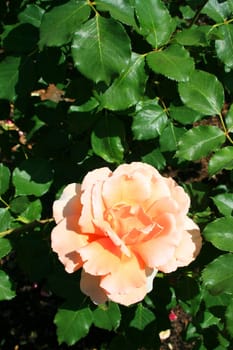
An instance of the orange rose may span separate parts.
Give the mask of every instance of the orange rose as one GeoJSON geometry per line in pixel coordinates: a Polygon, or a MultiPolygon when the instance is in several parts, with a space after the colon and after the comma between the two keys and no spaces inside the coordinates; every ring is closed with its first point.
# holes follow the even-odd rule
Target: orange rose
{"type": "Polygon", "coordinates": [[[81,290],[90,297],[96,303],[103,303],[108,299],[124,305],[130,305],[143,299],[152,288],[154,278],[158,270],[164,272],[171,272],[181,266],[185,266],[195,259],[201,248],[201,238],[199,228],[187,215],[190,204],[190,199],[183,189],[172,179],[161,176],[158,171],[149,165],[138,162],[121,165],[113,172],[106,168],[101,168],[88,173],[81,184],[70,184],[64,190],[60,199],[55,201],[53,207],[54,217],[57,224],[52,232],[52,249],[57,253],[67,272],[71,273],[82,267],[81,284],[81,290]]]}

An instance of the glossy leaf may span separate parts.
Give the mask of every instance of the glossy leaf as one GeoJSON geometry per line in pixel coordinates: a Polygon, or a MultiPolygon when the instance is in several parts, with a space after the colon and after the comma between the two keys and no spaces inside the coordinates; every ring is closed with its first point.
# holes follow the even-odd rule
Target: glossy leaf
{"type": "Polygon", "coordinates": [[[203,71],[197,70],[191,74],[188,82],[179,82],[179,93],[182,100],[188,107],[206,115],[220,114],[223,105],[224,99],[224,93],[223,88],[221,84],[215,76],[209,73],[203,71]]]}
{"type": "Polygon", "coordinates": [[[40,159],[29,159],[25,161],[18,167],[13,171],[13,183],[16,189],[16,195],[30,195],[41,196],[46,193],[49,189],[52,182],[53,172],[51,167],[48,161],[40,159]]]}
{"type": "Polygon", "coordinates": [[[12,285],[7,274],[4,271],[0,270],[0,300],[9,300],[15,297],[15,293],[12,289],[12,285]]]}
{"type": "Polygon", "coordinates": [[[203,46],[207,45],[207,40],[206,36],[201,27],[190,27],[192,28],[184,29],[176,34],[174,38],[176,42],[182,45],[187,46],[203,46]]]}
{"type": "Polygon", "coordinates": [[[202,114],[189,108],[186,106],[177,106],[171,105],[173,106],[170,106],[169,110],[171,118],[175,120],[184,125],[192,124],[197,121],[201,119],[203,116],[202,114]]]}
{"type": "Polygon", "coordinates": [[[71,0],[66,3],[62,5],[54,7],[49,11],[44,14],[40,28],[40,45],[41,49],[44,45],[51,46],[58,46],[63,45],[71,41],[73,34],[82,23],[88,19],[90,12],[90,8],[88,4],[85,0],[79,0],[78,2],[74,0],[71,0]]]}
{"type": "Polygon", "coordinates": [[[108,85],[113,76],[120,73],[122,69],[126,67],[130,58],[130,43],[129,38],[125,30],[121,24],[113,19],[109,18],[105,18],[97,15],[85,23],[75,32],[72,47],[72,54],[75,65],[82,74],[95,82],[105,81],[108,85]]]}
{"type": "Polygon", "coordinates": [[[222,214],[225,216],[231,216],[233,212],[233,193],[221,193],[223,194],[219,194],[213,197],[212,198],[212,199],[220,212],[222,214]]]}
{"type": "Polygon", "coordinates": [[[35,220],[39,220],[41,217],[42,205],[40,200],[38,198],[37,200],[30,203],[25,210],[20,213],[20,220],[25,223],[30,222],[35,220]]]}
{"type": "Polygon", "coordinates": [[[174,123],[169,122],[166,128],[163,130],[161,135],[159,139],[160,147],[162,152],[167,152],[176,151],[178,147],[178,144],[179,140],[184,133],[185,131],[185,129],[176,127],[172,124],[174,123]]]}
{"type": "Polygon", "coordinates": [[[206,240],[211,242],[213,245],[219,249],[226,251],[233,252],[233,233],[232,229],[233,225],[233,217],[226,217],[228,218],[223,218],[217,219],[206,226],[203,232],[203,234],[206,240]]]}
{"type": "Polygon", "coordinates": [[[167,123],[167,116],[163,108],[158,104],[158,100],[150,100],[139,102],[136,107],[136,112],[133,118],[132,129],[135,139],[140,140],[147,140],[155,138],[160,135],[162,131],[165,127],[167,123]]]}
{"type": "Polygon", "coordinates": [[[134,15],[134,9],[132,5],[130,0],[114,0],[116,1],[108,0],[96,0],[95,3],[99,11],[109,11],[112,17],[121,22],[131,26],[136,27],[136,25],[134,15]]]}
{"type": "Polygon", "coordinates": [[[113,163],[111,162],[119,163],[123,160],[124,152],[124,147],[123,143],[125,136],[124,127],[121,121],[116,118],[117,117],[102,117],[96,124],[92,132],[91,137],[92,148],[96,154],[108,162],[113,163]]]}
{"type": "Polygon", "coordinates": [[[144,68],[144,56],[142,55],[133,54],[131,60],[126,68],[121,73],[119,77],[115,79],[111,86],[100,97],[101,106],[110,110],[123,110],[128,108],[137,103],[141,98],[144,92],[147,78],[144,68]]]}
{"type": "Polygon", "coordinates": [[[4,194],[7,191],[9,187],[10,177],[10,171],[7,167],[2,164],[0,164],[0,195],[4,194]]]}
{"type": "Polygon", "coordinates": [[[214,126],[204,126],[202,125],[189,130],[180,138],[178,145],[178,150],[176,154],[178,158],[183,159],[190,160],[194,161],[206,156],[211,152],[219,147],[225,140],[225,136],[223,131],[218,128],[214,126]]]}
{"type": "Polygon", "coordinates": [[[167,77],[173,80],[180,81],[188,81],[190,73],[194,70],[194,60],[190,56],[188,51],[184,47],[177,45],[171,45],[165,49],[160,51],[156,51],[152,52],[147,55],[147,62],[149,66],[154,72],[165,75],[167,77]]]}
{"type": "Polygon", "coordinates": [[[218,22],[223,22],[231,13],[229,12],[229,8],[227,2],[227,1],[222,2],[222,3],[216,0],[209,0],[202,10],[202,13],[206,14],[215,21],[218,22]]]}
{"type": "Polygon", "coordinates": [[[97,307],[93,312],[93,321],[95,326],[100,328],[109,330],[109,331],[117,329],[120,323],[121,317],[119,306],[115,303],[110,302],[109,304],[102,304],[97,307]]]}
{"type": "Polygon", "coordinates": [[[34,4],[29,4],[31,5],[27,5],[25,9],[21,12],[20,13],[18,17],[21,23],[28,23],[38,28],[40,27],[41,22],[44,12],[45,12],[44,9],[34,4]]]}
{"type": "Polygon", "coordinates": [[[135,0],[135,5],[136,13],[140,26],[140,32],[153,47],[157,48],[162,45],[167,43],[171,35],[175,29],[175,23],[174,19],[170,15],[168,10],[164,4],[161,0],[135,0]]]}
{"type": "Polygon", "coordinates": [[[10,214],[8,208],[0,208],[0,232],[4,231],[10,228],[11,226],[11,222],[12,224],[13,219],[10,214]]]}
{"type": "Polygon", "coordinates": [[[221,36],[222,34],[223,39],[221,40],[216,40],[216,51],[219,58],[227,67],[232,68],[233,68],[233,25],[231,24],[223,24],[219,29],[221,36]]]}
{"type": "Polygon", "coordinates": [[[226,116],[225,120],[227,128],[229,132],[229,133],[233,133],[233,105],[231,105],[229,110],[226,116]]]}
{"type": "Polygon", "coordinates": [[[12,249],[12,248],[11,244],[9,240],[5,238],[0,238],[0,259],[4,257],[8,254],[9,254],[12,249]]]}
{"type": "Polygon", "coordinates": [[[2,99],[6,99],[12,101],[16,96],[15,86],[18,80],[20,62],[20,58],[18,57],[13,57],[9,56],[4,59],[4,60],[0,62],[0,98],[2,99]]]}
{"type": "Polygon", "coordinates": [[[159,149],[154,149],[154,150],[148,153],[141,157],[142,161],[155,167],[156,169],[161,170],[166,166],[166,160],[163,155],[159,149]]]}
{"type": "Polygon", "coordinates": [[[59,345],[64,342],[70,346],[74,344],[79,340],[87,335],[89,331],[91,325],[93,321],[92,311],[87,307],[81,309],[75,310],[67,308],[65,304],[62,308],[60,308],[55,316],[54,322],[57,327],[57,333],[59,345]]]}
{"type": "Polygon", "coordinates": [[[233,146],[226,146],[216,152],[211,158],[209,162],[208,169],[208,171],[211,176],[224,169],[231,170],[233,169],[233,146]]]}
{"type": "Polygon", "coordinates": [[[130,323],[130,326],[138,329],[139,330],[143,330],[147,325],[155,320],[155,314],[149,309],[145,307],[140,303],[139,303],[136,310],[135,315],[133,319],[130,323]]]}
{"type": "Polygon", "coordinates": [[[224,292],[233,294],[233,268],[232,270],[233,262],[233,254],[229,253],[218,257],[213,261],[207,265],[203,271],[202,276],[205,288],[206,288],[214,295],[216,295],[224,292]]]}

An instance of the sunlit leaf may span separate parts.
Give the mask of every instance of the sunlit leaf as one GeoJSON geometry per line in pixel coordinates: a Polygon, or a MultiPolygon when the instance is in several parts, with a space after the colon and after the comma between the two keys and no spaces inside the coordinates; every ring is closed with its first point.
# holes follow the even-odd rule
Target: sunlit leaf
{"type": "Polygon", "coordinates": [[[130,58],[130,43],[128,35],[122,25],[118,22],[111,18],[105,18],[98,15],[88,21],[79,28],[75,33],[72,45],[72,54],[75,65],[81,73],[90,79],[96,82],[103,81],[109,83],[113,75],[120,73],[123,68],[127,66],[130,58]]]}
{"type": "Polygon", "coordinates": [[[0,259],[7,255],[12,249],[12,248],[11,244],[9,240],[5,238],[0,238],[0,259]]]}
{"type": "Polygon", "coordinates": [[[213,126],[208,126],[203,125],[196,127],[189,130],[180,138],[178,145],[178,150],[176,154],[180,159],[193,160],[197,160],[207,155],[211,152],[216,149],[225,141],[225,137],[224,132],[217,127],[213,126]]]}
{"type": "Polygon", "coordinates": [[[1,195],[7,191],[9,187],[10,176],[10,172],[9,168],[5,166],[2,164],[0,164],[0,195],[1,195]]]}
{"type": "Polygon", "coordinates": [[[41,23],[42,17],[45,11],[44,10],[44,9],[35,4],[29,4],[31,5],[27,5],[25,9],[21,12],[20,12],[18,17],[21,23],[28,23],[36,27],[37,28],[39,28],[41,23]]]}
{"type": "Polygon", "coordinates": [[[182,45],[189,46],[203,46],[207,45],[207,39],[205,34],[202,29],[203,28],[196,26],[198,27],[193,27],[186,29],[184,29],[176,34],[174,38],[176,42],[182,45]]]}
{"type": "Polygon", "coordinates": [[[219,194],[213,197],[212,198],[212,199],[220,212],[221,213],[226,216],[228,216],[232,215],[233,209],[233,193],[221,193],[223,194],[219,194]]]}
{"type": "Polygon", "coordinates": [[[233,252],[233,233],[232,229],[233,225],[233,217],[226,217],[228,218],[223,218],[217,219],[206,226],[203,232],[203,234],[206,240],[211,242],[213,245],[219,249],[226,251],[233,252]]]}
{"type": "Polygon", "coordinates": [[[183,47],[179,45],[171,45],[165,49],[160,51],[156,51],[152,52],[147,55],[147,62],[150,68],[155,72],[166,76],[171,79],[178,81],[188,81],[190,73],[194,70],[194,60],[190,56],[188,51],[183,47]]]}
{"type": "Polygon", "coordinates": [[[111,301],[108,305],[102,304],[97,307],[93,312],[93,321],[95,326],[100,328],[109,330],[110,331],[118,328],[121,319],[121,315],[119,307],[116,303],[111,303],[111,301]]]}
{"type": "Polygon", "coordinates": [[[145,88],[146,81],[148,77],[146,76],[144,68],[145,63],[144,60],[144,56],[142,55],[133,54],[131,60],[128,65],[127,68],[122,71],[119,77],[115,79],[111,86],[106,90],[104,94],[100,96],[101,105],[105,108],[112,110],[123,110],[128,108],[137,103],[141,98],[144,92],[145,88]]]}
{"type": "Polygon", "coordinates": [[[179,82],[179,93],[182,100],[188,107],[206,115],[220,114],[223,105],[224,99],[224,92],[223,88],[221,84],[215,76],[209,73],[202,71],[195,70],[190,76],[189,82],[179,82]]]}
{"type": "Polygon", "coordinates": [[[211,176],[224,169],[231,170],[233,169],[233,146],[226,146],[216,152],[211,158],[209,162],[208,169],[208,171],[211,176]]]}
{"type": "Polygon", "coordinates": [[[222,34],[223,39],[221,40],[216,40],[216,51],[219,58],[227,67],[232,68],[233,68],[233,25],[231,24],[223,24],[219,29],[221,36],[222,34]]]}
{"type": "Polygon", "coordinates": [[[7,274],[4,271],[0,270],[0,300],[8,300],[12,299],[15,295],[15,293],[12,289],[12,285],[7,274]]]}
{"type": "Polygon", "coordinates": [[[206,310],[204,313],[202,321],[201,320],[200,324],[202,328],[206,328],[210,327],[214,325],[218,325],[221,321],[221,319],[213,315],[210,311],[206,310]]]}

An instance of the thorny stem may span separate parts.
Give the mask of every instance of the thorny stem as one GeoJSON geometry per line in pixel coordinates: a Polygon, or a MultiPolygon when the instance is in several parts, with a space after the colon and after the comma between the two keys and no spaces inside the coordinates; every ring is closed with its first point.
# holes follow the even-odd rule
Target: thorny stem
{"type": "Polygon", "coordinates": [[[13,233],[18,233],[18,234],[34,228],[39,225],[43,225],[47,223],[53,222],[55,220],[52,218],[48,218],[50,219],[36,220],[35,220],[24,225],[20,227],[10,229],[0,232],[0,238],[10,234],[13,233]]]}

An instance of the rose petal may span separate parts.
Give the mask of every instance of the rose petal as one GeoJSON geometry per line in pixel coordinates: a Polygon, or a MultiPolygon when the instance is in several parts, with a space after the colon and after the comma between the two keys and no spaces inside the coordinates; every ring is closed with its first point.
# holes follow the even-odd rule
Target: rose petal
{"type": "Polygon", "coordinates": [[[56,223],[60,222],[61,220],[70,215],[74,215],[76,213],[77,217],[79,216],[81,211],[80,196],[81,192],[81,188],[80,184],[77,184],[73,183],[65,187],[60,198],[54,202],[53,207],[53,216],[55,220],[56,223]]]}
{"type": "Polygon", "coordinates": [[[90,297],[95,304],[100,304],[105,303],[108,299],[105,292],[101,287],[100,289],[100,277],[91,275],[82,270],[81,276],[80,287],[81,291],[85,294],[90,297]]]}
{"type": "MultiPolygon", "coordinates": [[[[60,261],[64,264],[66,271],[70,273],[78,269],[82,266],[82,261],[77,251],[79,248],[87,244],[88,240],[87,236],[79,234],[75,231],[75,227],[76,217],[70,217],[69,219],[70,227],[73,227],[73,230],[67,228],[67,222],[64,218],[52,231],[51,238],[51,243],[53,251],[57,253],[60,261]]],[[[78,227],[76,222],[76,228],[78,227]]]]}

